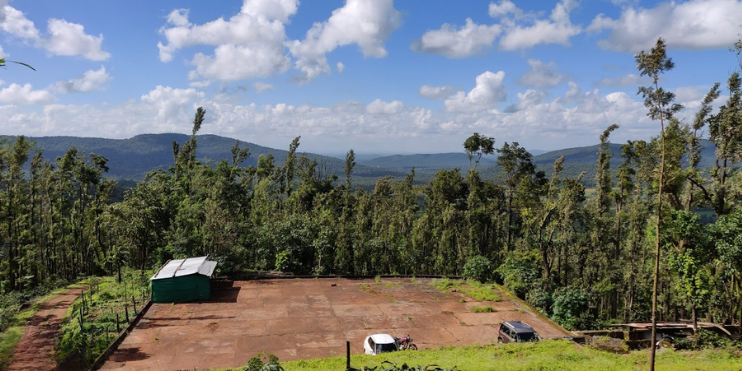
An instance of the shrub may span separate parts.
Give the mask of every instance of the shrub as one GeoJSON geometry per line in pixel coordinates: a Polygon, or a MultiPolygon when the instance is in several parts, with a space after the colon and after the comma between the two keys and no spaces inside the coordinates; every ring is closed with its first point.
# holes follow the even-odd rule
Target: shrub
{"type": "Polygon", "coordinates": [[[491,262],[485,256],[477,255],[472,257],[468,258],[463,268],[463,277],[466,279],[472,279],[483,283],[491,281],[493,274],[493,268],[491,262]]]}
{"type": "Polygon", "coordinates": [[[495,312],[494,308],[491,306],[473,306],[470,308],[472,312],[477,313],[490,313],[495,312]]]}
{"type": "Polygon", "coordinates": [[[613,338],[607,337],[595,337],[588,347],[598,350],[618,354],[629,354],[629,348],[625,341],[620,339],[613,338]]]}

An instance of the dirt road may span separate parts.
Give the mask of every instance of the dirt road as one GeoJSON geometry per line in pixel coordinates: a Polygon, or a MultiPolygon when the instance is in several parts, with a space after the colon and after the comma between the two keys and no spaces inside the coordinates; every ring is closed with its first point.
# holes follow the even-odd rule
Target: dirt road
{"type": "Polygon", "coordinates": [[[11,359],[7,371],[50,370],[62,370],[53,357],[54,353],[54,346],[59,336],[59,328],[67,309],[80,294],[80,288],[74,288],[67,291],[42,304],[37,313],[28,320],[24,334],[11,359]]]}

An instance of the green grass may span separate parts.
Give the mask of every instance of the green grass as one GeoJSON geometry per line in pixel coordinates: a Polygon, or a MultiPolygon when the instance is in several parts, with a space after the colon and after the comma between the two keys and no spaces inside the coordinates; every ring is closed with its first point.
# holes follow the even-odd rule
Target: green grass
{"type": "Polygon", "coordinates": [[[12,356],[17,345],[19,343],[24,332],[24,327],[20,326],[11,326],[7,330],[0,334],[0,370],[5,369],[11,356],[12,356]]]}
{"type": "Polygon", "coordinates": [[[431,285],[443,293],[460,292],[475,301],[491,301],[498,302],[502,300],[497,292],[497,288],[492,284],[485,284],[472,280],[449,280],[444,278],[439,280],[433,280],[431,285]]]}
{"type": "MultiPolygon", "coordinates": [[[[439,367],[470,371],[499,370],[513,371],[520,370],[635,370],[648,368],[649,355],[647,351],[635,351],[625,355],[620,355],[594,350],[587,347],[580,347],[569,341],[544,341],[537,343],[455,347],[390,353],[379,356],[356,355],[351,357],[351,365],[356,368],[380,366],[382,361],[388,360],[401,366],[404,362],[411,366],[422,366],[436,363],[439,367]]],[[[678,352],[668,350],[657,353],[656,369],[672,371],[689,370],[742,370],[742,359],[739,354],[729,350],[708,350],[693,352],[678,352]]],[[[328,371],[345,369],[345,357],[333,357],[329,358],[288,362],[280,362],[286,371],[305,371],[316,370],[328,371]]]]}
{"type": "Polygon", "coordinates": [[[494,308],[491,306],[473,306],[470,308],[472,312],[477,313],[491,313],[495,312],[494,308]]]}

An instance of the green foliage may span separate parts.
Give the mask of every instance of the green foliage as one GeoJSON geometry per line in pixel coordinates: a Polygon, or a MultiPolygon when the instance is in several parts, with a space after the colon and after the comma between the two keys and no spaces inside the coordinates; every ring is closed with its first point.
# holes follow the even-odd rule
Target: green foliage
{"type": "Polygon", "coordinates": [[[257,357],[253,357],[248,361],[248,365],[242,371],[283,371],[284,369],[279,363],[278,357],[272,354],[268,354],[266,355],[262,352],[260,352],[257,357]]]}
{"type": "Polygon", "coordinates": [[[554,294],[553,305],[553,312],[552,317],[555,321],[569,330],[586,329],[591,329],[595,327],[595,321],[588,311],[590,302],[589,295],[583,288],[571,286],[558,289],[554,294]]]}
{"type": "Polygon", "coordinates": [[[474,280],[481,282],[487,282],[491,281],[494,271],[491,262],[485,256],[477,255],[468,259],[463,269],[463,278],[474,280]]]}
{"type": "Polygon", "coordinates": [[[624,340],[608,337],[597,337],[592,340],[589,345],[590,348],[602,351],[618,354],[629,354],[629,348],[624,340]]]}
{"type": "Polygon", "coordinates": [[[137,300],[137,311],[141,311],[148,297],[150,272],[142,273],[126,269],[122,275],[123,281],[119,284],[115,277],[106,277],[102,279],[93,279],[83,282],[85,290],[85,299],[79,298],[71,305],[60,329],[61,334],[56,347],[56,357],[61,362],[70,358],[80,359],[83,363],[90,364],[105,351],[118,334],[116,324],[118,314],[119,325],[122,329],[127,326],[124,306],[128,306],[129,319],[133,320],[135,316],[132,300],[137,300]],[[91,299],[89,286],[93,287],[94,293],[91,299]],[[80,321],[80,314],[82,310],[82,327],[80,321]]]}
{"type": "Polygon", "coordinates": [[[431,284],[435,288],[444,293],[459,292],[476,301],[501,301],[498,291],[493,284],[484,284],[476,281],[470,280],[465,281],[461,280],[449,280],[445,278],[443,279],[434,279],[431,284]]]}
{"type": "Polygon", "coordinates": [[[495,312],[494,308],[491,306],[473,306],[470,308],[472,312],[477,313],[491,313],[495,312]]]}
{"type": "Polygon", "coordinates": [[[716,332],[709,330],[699,328],[695,335],[690,335],[686,337],[681,337],[674,340],[674,348],[677,350],[690,350],[711,349],[729,347],[733,345],[732,341],[725,336],[720,335],[716,332]]]}

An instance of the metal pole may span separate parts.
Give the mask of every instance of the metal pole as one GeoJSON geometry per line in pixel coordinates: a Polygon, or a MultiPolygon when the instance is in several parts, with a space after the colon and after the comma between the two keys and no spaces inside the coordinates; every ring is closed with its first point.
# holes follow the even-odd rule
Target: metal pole
{"type": "Polygon", "coordinates": [[[350,370],[350,342],[348,341],[346,341],[346,370],[350,370]]]}

